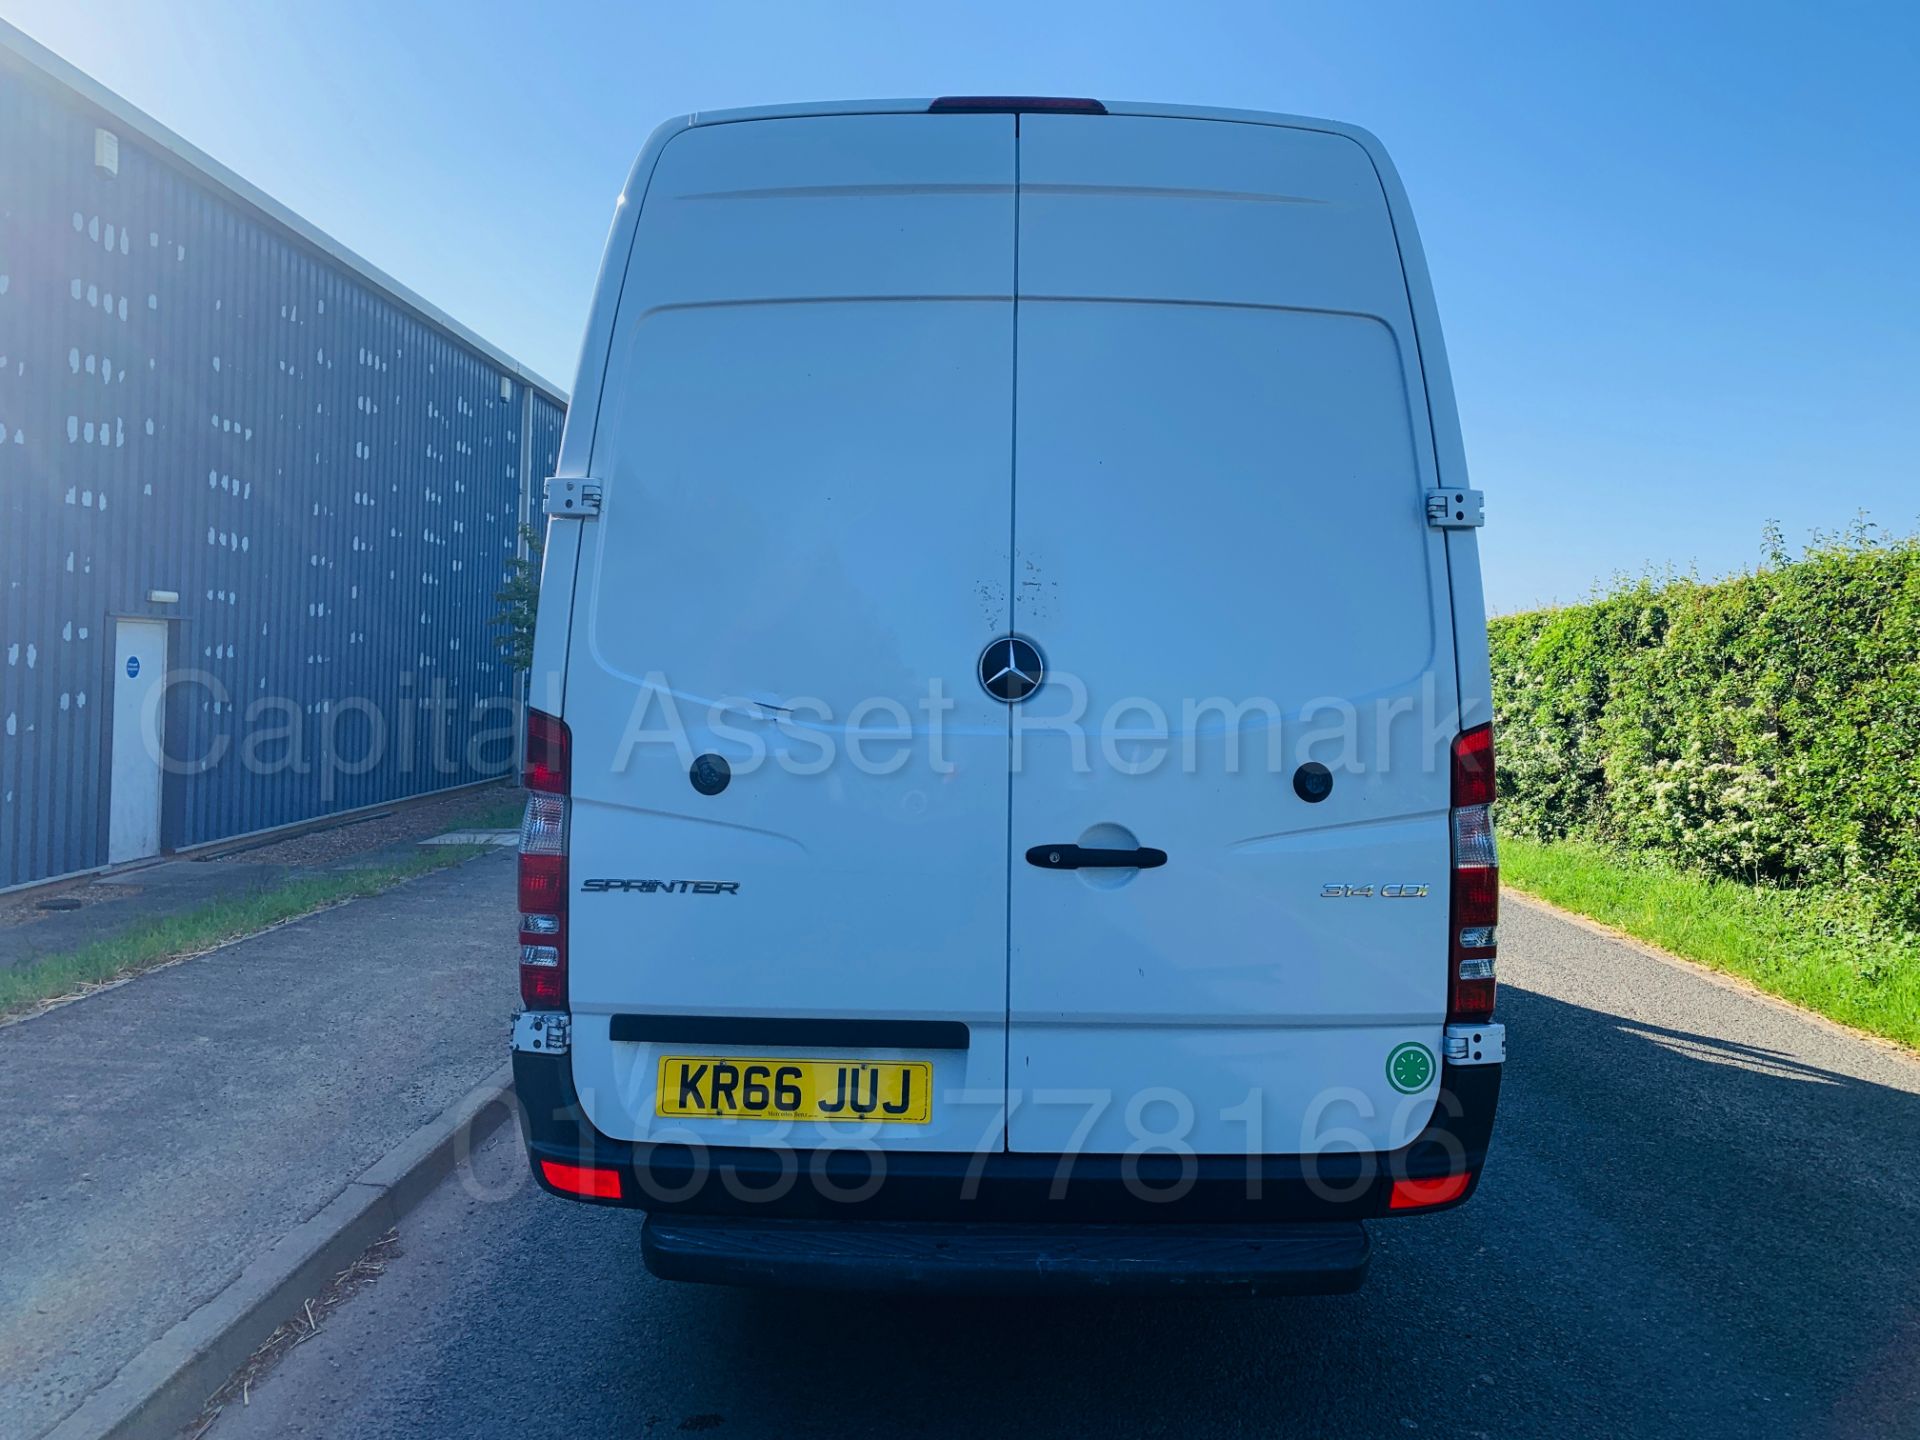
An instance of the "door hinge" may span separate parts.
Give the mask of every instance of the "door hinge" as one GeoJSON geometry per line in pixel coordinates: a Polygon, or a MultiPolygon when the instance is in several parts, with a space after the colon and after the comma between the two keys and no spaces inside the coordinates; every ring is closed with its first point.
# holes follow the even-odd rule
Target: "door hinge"
{"type": "Polygon", "coordinates": [[[600,515],[602,499],[602,485],[599,480],[585,477],[565,478],[555,476],[545,480],[544,512],[547,516],[561,518],[581,518],[600,515]]]}
{"type": "Polygon", "coordinates": [[[1484,523],[1484,494],[1476,489],[1463,488],[1431,489],[1426,492],[1426,512],[1429,526],[1444,529],[1481,527],[1484,523]]]}
{"type": "Polygon", "coordinates": [[[1503,1024],[1449,1024],[1443,1030],[1443,1056],[1447,1063],[1458,1066],[1503,1064],[1506,1054],[1505,1028],[1503,1024]]]}
{"type": "Polygon", "coordinates": [[[510,1044],[513,1050],[533,1053],[564,1054],[570,1050],[570,1013],[555,1011],[521,1011],[514,1016],[510,1044]]]}

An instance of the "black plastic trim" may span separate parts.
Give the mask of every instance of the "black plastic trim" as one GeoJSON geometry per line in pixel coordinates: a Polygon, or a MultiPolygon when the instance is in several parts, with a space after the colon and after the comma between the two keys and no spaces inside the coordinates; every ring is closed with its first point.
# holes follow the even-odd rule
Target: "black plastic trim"
{"type": "Polygon", "coordinates": [[[611,1017],[610,1036],[611,1041],[725,1046],[817,1047],[839,1049],[964,1050],[970,1047],[969,1026],[959,1021],[862,1020],[676,1015],[615,1014],[611,1017]]]}

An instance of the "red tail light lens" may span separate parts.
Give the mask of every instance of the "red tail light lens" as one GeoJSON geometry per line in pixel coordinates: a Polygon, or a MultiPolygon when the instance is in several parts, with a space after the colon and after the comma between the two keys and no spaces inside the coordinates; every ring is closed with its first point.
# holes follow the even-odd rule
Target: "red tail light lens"
{"type": "Polygon", "coordinates": [[[1489,1020],[1495,1007],[1499,871],[1490,808],[1496,789],[1491,726],[1484,725],[1462,733],[1454,743],[1452,770],[1452,849],[1453,867],[1450,902],[1448,1020],[1459,1024],[1489,1020]]]}
{"type": "Polygon", "coordinates": [[[536,855],[522,852],[519,870],[519,905],[523,914],[553,917],[566,907],[567,858],[563,855],[536,855]]]}
{"type": "Polygon", "coordinates": [[[1452,755],[1452,804],[1457,807],[1471,805],[1491,805],[1496,798],[1495,764],[1491,724],[1484,724],[1461,733],[1454,743],[1452,755]]]}
{"type": "Polygon", "coordinates": [[[531,947],[523,946],[520,976],[521,1002],[526,1009],[549,1010],[565,1009],[567,1002],[567,989],[564,969],[550,968],[528,963],[526,957],[531,947]]]}
{"type": "Polygon", "coordinates": [[[531,792],[564,795],[568,793],[570,780],[570,731],[561,719],[530,708],[527,713],[527,731],[522,780],[524,787],[531,792]]]}
{"type": "Polygon", "coordinates": [[[551,715],[529,709],[524,780],[529,793],[522,825],[518,876],[520,920],[520,983],[522,1002],[528,1009],[565,1009],[567,1005],[568,834],[570,819],[570,735],[564,723],[551,715]]]}

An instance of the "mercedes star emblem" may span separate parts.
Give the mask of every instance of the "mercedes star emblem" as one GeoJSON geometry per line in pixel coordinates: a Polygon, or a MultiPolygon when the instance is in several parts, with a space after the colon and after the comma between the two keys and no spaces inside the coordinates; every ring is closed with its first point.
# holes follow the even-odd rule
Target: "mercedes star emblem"
{"type": "Polygon", "coordinates": [[[981,682],[988,693],[1005,702],[1014,703],[1027,699],[1040,687],[1045,673],[1044,661],[1037,647],[1022,637],[1010,636],[993,641],[981,654],[978,669],[981,682]]]}

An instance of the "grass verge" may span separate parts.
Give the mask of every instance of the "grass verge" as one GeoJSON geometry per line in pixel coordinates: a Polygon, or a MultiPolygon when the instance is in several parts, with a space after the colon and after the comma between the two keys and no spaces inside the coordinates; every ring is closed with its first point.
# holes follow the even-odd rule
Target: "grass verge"
{"type": "Polygon", "coordinates": [[[483,846],[445,846],[425,849],[400,861],[306,877],[258,894],[215,902],[61,954],[49,955],[24,966],[0,971],[0,1019],[9,1018],[220,945],[345,900],[376,895],[417,876],[464,862],[488,850],[483,846]]]}
{"type": "Polygon", "coordinates": [[[517,788],[503,798],[490,796],[469,815],[463,814],[457,827],[463,829],[520,831],[525,809],[525,793],[517,788]]]}
{"type": "Polygon", "coordinates": [[[1834,892],[1769,890],[1705,877],[1587,842],[1564,840],[1547,843],[1502,834],[1500,852],[1503,881],[1528,894],[1613,927],[1684,958],[1742,977],[1768,992],[1843,1023],[1920,1048],[1920,936],[1891,930],[1834,892]]]}

